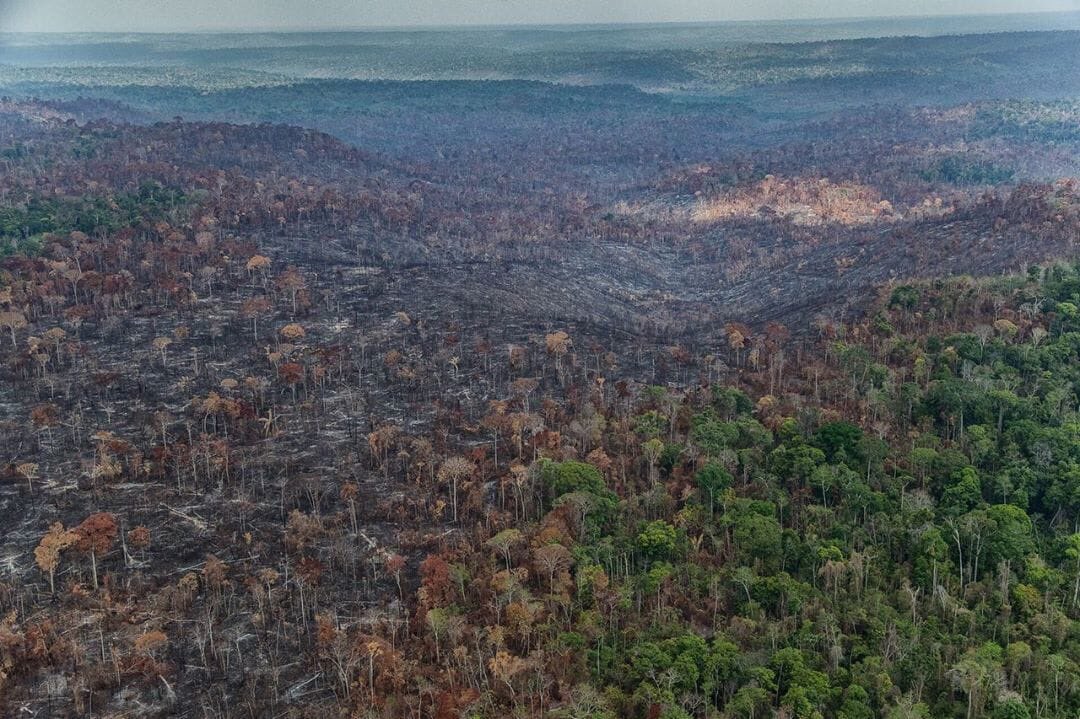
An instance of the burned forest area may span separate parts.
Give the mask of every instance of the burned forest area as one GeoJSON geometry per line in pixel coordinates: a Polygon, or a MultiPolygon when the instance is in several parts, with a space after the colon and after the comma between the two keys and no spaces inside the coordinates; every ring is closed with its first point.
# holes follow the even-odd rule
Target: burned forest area
{"type": "Polygon", "coordinates": [[[1019,33],[984,40],[899,38],[748,46],[745,56],[717,49],[557,55],[585,77],[394,81],[293,80],[237,87],[16,78],[0,79],[0,334],[0,717],[274,717],[784,719],[1069,719],[1080,714],[1080,120],[1076,33],[1019,33]],[[918,62],[985,73],[969,83],[918,62]],[[716,66],[745,84],[718,94],[716,66]]]}

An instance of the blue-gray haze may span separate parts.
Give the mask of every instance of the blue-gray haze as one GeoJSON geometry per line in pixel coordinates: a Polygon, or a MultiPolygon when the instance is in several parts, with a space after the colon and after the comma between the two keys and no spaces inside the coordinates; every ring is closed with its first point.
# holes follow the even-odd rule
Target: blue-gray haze
{"type": "Polygon", "coordinates": [[[137,31],[170,32],[229,29],[246,30],[325,29],[388,26],[503,24],[705,22],[807,18],[867,17],[1080,11],[1080,0],[831,0],[604,0],[375,0],[0,0],[0,31],[64,32],[137,31]]]}

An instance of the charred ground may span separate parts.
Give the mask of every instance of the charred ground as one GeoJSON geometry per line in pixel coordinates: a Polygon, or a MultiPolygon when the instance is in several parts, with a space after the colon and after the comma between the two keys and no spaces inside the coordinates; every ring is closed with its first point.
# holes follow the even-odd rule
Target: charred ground
{"type": "MultiPolygon", "coordinates": [[[[1040,716],[1067,717],[1080,700],[1069,532],[1076,522],[1075,449],[1036,449],[1037,431],[1067,433],[1076,410],[1075,271],[1047,263],[1073,257],[1080,239],[1076,102],[1064,99],[873,106],[769,118],[749,104],[659,97],[630,88],[563,88],[523,83],[275,89],[291,98],[394,94],[393,112],[422,147],[405,152],[384,123],[370,144],[284,124],[158,121],[149,109],[176,101],[132,90],[146,107],[103,99],[7,100],[0,106],[0,295],[1,565],[0,686],[2,710],[48,716],[372,716],[543,715],[754,716],[773,709],[797,716],[861,716],[850,706],[964,716],[1020,702],[1040,716]],[[962,556],[1013,515],[995,507],[1023,508],[1045,534],[1030,550],[994,547],[995,568],[962,556]],[[431,95],[460,103],[455,139],[431,95]],[[944,578],[922,564],[914,537],[938,554],[944,578]],[[964,433],[969,423],[994,440],[1001,460],[964,433]],[[991,643],[1028,655],[992,666],[991,643]],[[967,466],[988,478],[981,491],[965,485],[967,466]],[[901,644],[927,648],[915,668],[901,644]],[[709,642],[709,658],[687,658],[696,642],[709,642]],[[478,106],[506,110],[487,127],[478,106]],[[690,683],[685,662],[714,678],[690,683]],[[1001,475],[1018,498],[998,502],[1001,475]],[[723,509],[709,478],[725,476],[723,509]],[[889,571],[852,569],[872,556],[889,571]],[[955,679],[974,665],[992,679],[955,679]],[[1002,392],[981,403],[959,391],[1002,392]]],[[[1038,56],[1071,51],[1052,37],[1020,45],[1038,56]]]]}

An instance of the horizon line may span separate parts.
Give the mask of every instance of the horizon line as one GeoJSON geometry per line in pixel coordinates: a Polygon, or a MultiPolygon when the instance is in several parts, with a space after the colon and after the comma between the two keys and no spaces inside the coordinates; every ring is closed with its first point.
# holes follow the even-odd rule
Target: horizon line
{"type": "Polygon", "coordinates": [[[416,32],[545,28],[564,30],[664,26],[707,26],[740,24],[833,23],[854,22],[1008,17],[1029,16],[1080,15],[1080,9],[1072,10],[1044,10],[1009,12],[934,13],[926,14],[836,16],[812,17],[799,16],[784,18],[754,18],[719,20],[691,20],[588,22],[542,22],[423,24],[365,25],[344,27],[320,26],[216,27],[170,30],[134,30],[112,29],[90,30],[0,30],[0,35],[234,35],[253,34],[299,34],[303,33],[322,34],[376,32],[416,32]]]}

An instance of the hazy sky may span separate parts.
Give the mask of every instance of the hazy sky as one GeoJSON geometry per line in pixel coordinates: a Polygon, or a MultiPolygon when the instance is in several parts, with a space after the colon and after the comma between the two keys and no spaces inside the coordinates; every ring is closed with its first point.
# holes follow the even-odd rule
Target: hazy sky
{"type": "Polygon", "coordinates": [[[0,31],[164,31],[242,29],[360,28],[368,26],[620,22],[719,21],[730,20],[1067,11],[1080,10],[1079,0],[560,0],[0,0],[0,31]]]}

